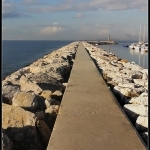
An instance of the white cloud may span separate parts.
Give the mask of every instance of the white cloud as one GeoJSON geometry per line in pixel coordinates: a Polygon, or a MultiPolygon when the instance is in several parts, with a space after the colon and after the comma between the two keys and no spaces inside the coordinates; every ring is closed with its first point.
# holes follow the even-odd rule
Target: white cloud
{"type": "Polygon", "coordinates": [[[43,35],[50,35],[60,32],[65,30],[61,27],[55,26],[49,26],[51,27],[47,27],[41,30],[39,33],[43,35]]]}
{"type": "Polygon", "coordinates": [[[76,18],[83,18],[85,16],[81,13],[77,13],[75,17],[76,18]]]}
{"type": "Polygon", "coordinates": [[[58,25],[60,23],[54,22],[53,21],[53,25],[58,25]]]}

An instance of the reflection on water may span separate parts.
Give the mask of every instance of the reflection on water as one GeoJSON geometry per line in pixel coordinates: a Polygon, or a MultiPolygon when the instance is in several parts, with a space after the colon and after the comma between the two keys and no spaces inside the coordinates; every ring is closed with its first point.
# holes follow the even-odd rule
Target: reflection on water
{"type": "Polygon", "coordinates": [[[136,50],[124,47],[123,48],[123,44],[131,45],[129,44],[131,43],[126,44],[128,43],[118,43],[120,44],[110,45],[101,45],[97,46],[107,51],[112,53],[121,58],[124,59],[128,60],[130,62],[134,62],[142,67],[146,69],[148,69],[148,52],[136,51],[136,50]]]}
{"type": "Polygon", "coordinates": [[[145,68],[145,65],[144,67],[147,56],[147,53],[149,52],[139,51],[138,51],[134,49],[130,49],[130,54],[133,55],[138,55],[139,59],[139,61],[138,65],[144,68],[145,68]]]}

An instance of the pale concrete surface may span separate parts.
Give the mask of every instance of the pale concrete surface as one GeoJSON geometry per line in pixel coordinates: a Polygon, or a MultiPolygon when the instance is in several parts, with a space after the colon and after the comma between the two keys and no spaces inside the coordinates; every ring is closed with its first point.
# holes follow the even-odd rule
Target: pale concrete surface
{"type": "Polygon", "coordinates": [[[144,150],[146,149],[144,145],[138,136],[136,132],[120,108],[114,97],[108,88],[98,70],[89,55],[86,51],[81,42],[80,43],[77,52],[75,60],[71,73],[67,87],[62,100],[60,110],[56,120],[52,134],[48,145],[47,150],[144,150]]]}

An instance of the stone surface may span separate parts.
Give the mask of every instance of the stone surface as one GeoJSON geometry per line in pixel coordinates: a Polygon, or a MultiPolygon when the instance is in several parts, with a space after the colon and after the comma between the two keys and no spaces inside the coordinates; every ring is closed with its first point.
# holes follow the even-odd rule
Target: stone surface
{"type": "Polygon", "coordinates": [[[136,122],[135,126],[138,131],[146,131],[144,130],[148,131],[148,116],[139,116],[136,121],[136,122]]]}
{"type": "Polygon", "coordinates": [[[33,113],[26,111],[20,107],[16,106],[9,105],[5,104],[2,103],[2,127],[3,129],[7,129],[9,127],[18,127],[31,126],[35,126],[35,118],[34,120],[35,115],[33,113]]]}
{"type": "Polygon", "coordinates": [[[30,91],[34,91],[35,94],[38,94],[42,92],[42,89],[36,84],[32,82],[27,78],[23,75],[22,77],[21,75],[20,82],[20,86],[21,86],[20,90],[23,91],[27,92],[30,91]]]}
{"type": "Polygon", "coordinates": [[[48,107],[45,111],[45,113],[52,114],[58,114],[59,109],[59,105],[52,105],[48,107]]]}
{"type": "Polygon", "coordinates": [[[26,92],[16,92],[12,100],[12,105],[17,106],[19,106],[25,109],[30,111],[35,110],[36,110],[37,106],[38,108],[38,103],[37,98],[38,98],[35,94],[34,92],[30,91],[26,92]]]}
{"type": "Polygon", "coordinates": [[[36,125],[38,128],[41,136],[44,143],[45,147],[47,147],[51,133],[51,131],[47,124],[46,125],[45,121],[41,120],[37,120],[36,125]]]}
{"type": "Polygon", "coordinates": [[[43,90],[42,94],[41,92],[41,97],[42,95],[45,99],[50,98],[51,98],[52,92],[53,91],[47,90],[43,90]]]}
{"type": "Polygon", "coordinates": [[[17,85],[13,85],[12,83],[5,81],[3,81],[2,84],[2,95],[5,99],[6,98],[11,102],[13,97],[16,92],[20,91],[20,87],[17,85]]]}
{"type": "Polygon", "coordinates": [[[12,142],[8,137],[4,129],[2,127],[2,148],[1,146],[2,150],[12,150],[13,148],[13,143],[12,142]]]}

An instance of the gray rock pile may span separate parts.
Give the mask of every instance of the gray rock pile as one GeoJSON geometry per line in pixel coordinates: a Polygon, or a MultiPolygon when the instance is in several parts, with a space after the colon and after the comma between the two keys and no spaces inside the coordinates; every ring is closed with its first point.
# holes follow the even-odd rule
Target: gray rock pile
{"type": "Polygon", "coordinates": [[[145,69],[133,62],[128,62],[127,60],[119,58],[113,54],[106,51],[102,49],[85,42],[83,42],[83,44],[87,50],[94,62],[98,68],[110,89],[116,97],[123,109],[143,139],[144,139],[145,143],[147,143],[148,133],[148,69],[145,69]]]}
{"type": "Polygon", "coordinates": [[[74,42],[70,44],[52,52],[39,59],[30,65],[19,70],[11,74],[5,78],[2,82],[2,140],[2,144],[3,150],[13,150],[11,149],[20,150],[45,150],[47,146],[53,127],[56,118],[58,113],[62,97],[66,87],[75,57],[77,47],[79,42],[74,42]]]}

